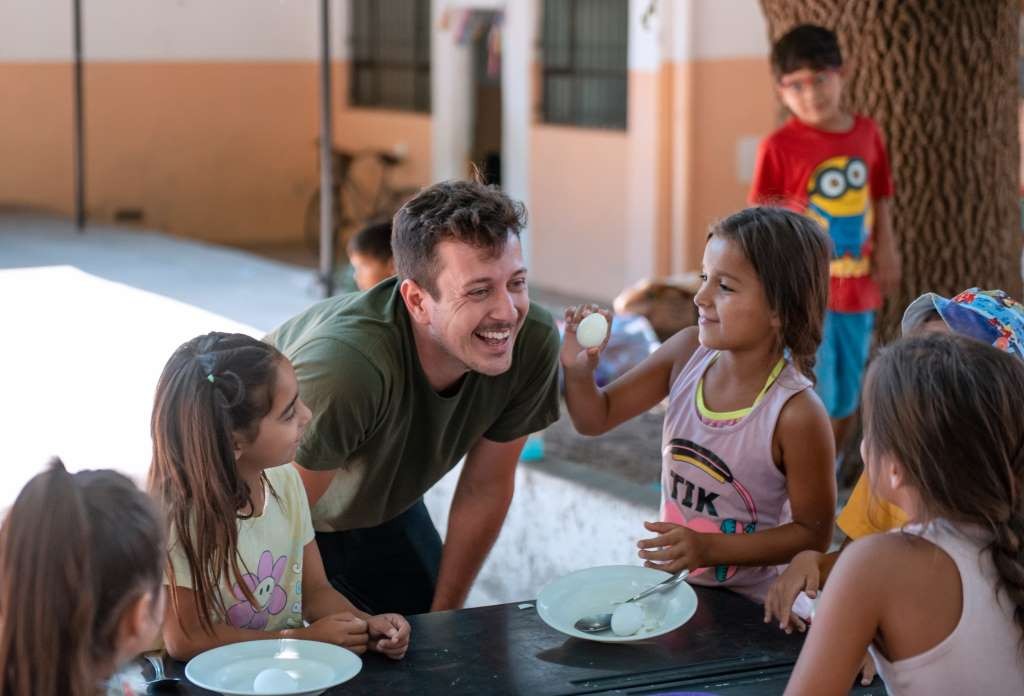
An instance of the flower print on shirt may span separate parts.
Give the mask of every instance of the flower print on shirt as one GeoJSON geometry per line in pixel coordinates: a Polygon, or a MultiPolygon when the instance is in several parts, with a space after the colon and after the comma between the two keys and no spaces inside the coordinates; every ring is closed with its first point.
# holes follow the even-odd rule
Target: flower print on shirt
{"type": "Polygon", "coordinates": [[[261,630],[266,627],[270,615],[277,615],[288,605],[288,593],[280,584],[287,565],[287,556],[281,556],[275,561],[271,550],[264,550],[260,557],[256,575],[247,572],[242,578],[256,601],[255,606],[246,599],[241,587],[236,584],[232,589],[233,595],[240,601],[228,609],[227,615],[228,623],[234,627],[261,630]]]}

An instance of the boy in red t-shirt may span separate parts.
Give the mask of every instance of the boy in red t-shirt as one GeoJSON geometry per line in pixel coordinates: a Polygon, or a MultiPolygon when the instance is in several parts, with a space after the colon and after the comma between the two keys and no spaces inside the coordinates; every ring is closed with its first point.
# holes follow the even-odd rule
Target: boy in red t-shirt
{"type": "Polygon", "coordinates": [[[828,309],[816,365],[817,389],[832,419],[837,446],[841,445],[851,416],[856,409],[875,316],[883,295],[893,290],[899,281],[900,263],[891,228],[890,204],[892,184],[887,154],[879,130],[871,118],[846,112],[840,104],[844,77],[841,52],[834,32],[814,25],[801,25],[788,32],[773,46],[771,60],[779,98],[794,116],[760,145],[749,202],[782,205],[804,213],[821,224],[834,243],[828,309]]]}

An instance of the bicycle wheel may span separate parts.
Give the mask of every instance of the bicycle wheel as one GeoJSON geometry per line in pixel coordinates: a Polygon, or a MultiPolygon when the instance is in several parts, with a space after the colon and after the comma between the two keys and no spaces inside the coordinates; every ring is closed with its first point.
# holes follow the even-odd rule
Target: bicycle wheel
{"type": "MultiPolygon", "coordinates": [[[[304,239],[307,250],[318,255],[320,250],[320,219],[321,215],[320,206],[320,188],[316,189],[307,203],[304,219],[304,239]]],[[[337,195],[333,202],[333,228],[332,232],[333,246],[336,256],[339,250],[340,232],[342,225],[341,211],[337,195]]]]}

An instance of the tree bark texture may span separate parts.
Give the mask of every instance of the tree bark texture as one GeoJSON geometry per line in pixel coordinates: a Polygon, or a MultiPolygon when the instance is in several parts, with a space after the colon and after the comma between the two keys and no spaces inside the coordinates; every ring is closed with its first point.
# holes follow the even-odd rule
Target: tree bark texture
{"type": "Polygon", "coordinates": [[[760,0],[773,41],[799,23],[814,23],[834,30],[839,38],[847,71],[844,92],[847,108],[874,118],[884,133],[894,177],[893,225],[904,266],[900,290],[888,300],[879,318],[879,337],[883,342],[898,335],[900,315],[910,299],[930,290],[948,296],[970,286],[1001,289],[1022,300],[1018,109],[1019,92],[1017,69],[1021,4],[1012,0],[760,0]]]}

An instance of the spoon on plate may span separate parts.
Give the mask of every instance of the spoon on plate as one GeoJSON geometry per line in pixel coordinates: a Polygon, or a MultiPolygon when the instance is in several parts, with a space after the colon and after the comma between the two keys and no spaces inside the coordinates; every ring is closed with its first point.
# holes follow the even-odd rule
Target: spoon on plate
{"type": "MultiPolygon", "coordinates": [[[[573,625],[578,631],[589,633],[594,633],[607,630],[611,627],[612,613],[600,613],[582,617],[573,625]]],[[[673,587],[684,581],[689,574],[689,570],[685,569],[617,604],[624,604],[634,602],[644,598],[656,592],[673,587]]]]}
{"type": "Polygon", "coordinates": [[[178,678],[165,676],[163,665],[161,658],[152,654],[143,656],[153,666],[154,678],[146,682],[148,693],[155,694],[159,694],[165,690],[176,689],[180,681],[178,678]]]}

